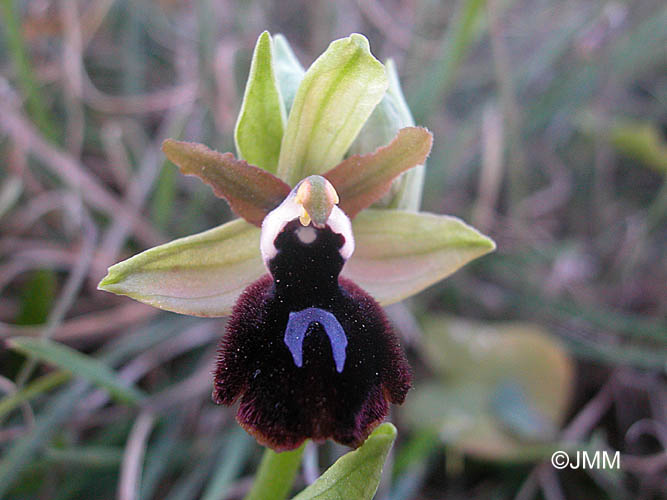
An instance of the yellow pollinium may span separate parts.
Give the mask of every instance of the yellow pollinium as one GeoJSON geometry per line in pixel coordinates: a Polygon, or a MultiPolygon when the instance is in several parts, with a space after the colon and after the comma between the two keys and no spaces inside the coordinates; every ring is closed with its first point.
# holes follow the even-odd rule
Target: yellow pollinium
{"type": "Polygon", "coordinates": [[[339,201],[338,195],[332,184],[324,177],[317,175],[313,175],[308,177],[301,182],[297,189],[295,199],[296,203],[302,206],[302,213],[299,218],[302,225],[307,226],[312,222],[315,227],[324,227],[334,207],[339,201]]]}

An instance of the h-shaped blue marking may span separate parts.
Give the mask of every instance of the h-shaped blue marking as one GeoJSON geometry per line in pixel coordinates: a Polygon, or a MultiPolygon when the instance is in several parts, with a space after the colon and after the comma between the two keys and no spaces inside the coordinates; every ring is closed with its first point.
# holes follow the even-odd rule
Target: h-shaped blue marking
{"type": "Polygon", "coordinates": [[[332,313],[316,307],[312,307],[296,312],[290,312],[288,321],[284,337],[284,341],[292,355],[294,362],[297,367],[302,367],[303,363],[303,342],[308,329],[313,322],[317,322],[323,327],[330,341],[334,360],[337,372],[342,373],[346,358],[347,337],[344,330],[336,317],[332,313]]]}

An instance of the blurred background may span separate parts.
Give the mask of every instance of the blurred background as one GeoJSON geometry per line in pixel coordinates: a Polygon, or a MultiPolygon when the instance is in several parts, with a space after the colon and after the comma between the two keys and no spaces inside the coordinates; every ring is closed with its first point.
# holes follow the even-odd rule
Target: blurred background
{"type": "MultiPolygon", "coordinates": [[[[49,352],[50,364],[24,355],[14,348],[0,351],[0,499],[238,499],[247,491],[263,450],[235,424],[233,410],[214,406],[210,398],[212,360],[226,321],[183,317],[95,290],[108,265],[157,244],[218,225],[232,217],[227,205],[197,179],[181,177],[159,150],[166,137],[198,141],[222,151],[233,150],[232,133],[255,40],[264,29],[285,35],[305,68],[335,39],[356,31],[365,34],[379,60],[394,59],[416,122],[432,129],[436,141],[428,163],[423,210],[459,216],[495,239],[499,249],[403,304],[387,308],[415,368],[416,384],[403,407],[392,410],[399,433],[377,499],[659,499],[667,495],[667,342],[666,243],[667,8],[662,1],[370,0],[256,2],[153,0],[0,0],[0,342],[19,337],[47,337],[80,353],[49,352]],[[620,451],[620,467],[554,470],[549,459],[554,450],[620,451]]],[[[346,450],[329,443],[307,453],[305,471],[296,482],[299,489],[346,450]]]]}

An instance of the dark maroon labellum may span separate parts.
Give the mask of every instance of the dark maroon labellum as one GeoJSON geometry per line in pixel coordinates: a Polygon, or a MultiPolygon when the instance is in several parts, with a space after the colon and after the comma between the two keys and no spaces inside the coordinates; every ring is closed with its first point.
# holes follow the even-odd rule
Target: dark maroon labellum
{"type": "Polygon", "coordinates": [[[373,298],[352,282],[339,276],[344,263],[339,251],[346,239],[327,227],[316,230],[316,239],[305,243],[298,237],[299,220],[288,223],[275,240],[276,254],[268,264],[271,272],[249,286],[239,298],[220,345],[215,377],[214,399],[217,403],[229,405],[241,397],[237,418],[238,422],[260,442],[278,451],[293,449],[309,438],[319,441],[331,438],[345,445],[357,447],[386,416],[389,402],[399,404],[403,402],[410,387],[410,369],[403,352],[381,308],[373,298]]]}

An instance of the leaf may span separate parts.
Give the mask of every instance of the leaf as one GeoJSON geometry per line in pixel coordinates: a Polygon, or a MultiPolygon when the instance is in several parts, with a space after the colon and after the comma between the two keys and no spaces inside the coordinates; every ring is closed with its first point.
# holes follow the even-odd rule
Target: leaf
{"type": "MultiPolygon", "coordinates": [[[[394,183],[391,200],[390,198],[388,207],[416,211],[421,207],[422,195],[425,173],[425,165],[422,164],[417,166],[401,175],[394,183]]],[[[389,59],[386,63],[386,67],[389,80],[389,86],[387,94],[392,98],[403,123],[403,126],[414,126],[414,119],[409,108],[402,91],[398,74],[393,60],[389,59]]]]}
{"type": "MultiPolygon", "coordinates": [[[[40,409],[30,432],[21,435],[3,449],[3,454],[0,458],[0,498],[5,498],[7,492],[16,480],[21,478],[34,455],[49,442],[54,433],[59,432],[64,428],[64,424],[76,410],[84,395],[90,389],[87,382],[79,381],[51,396],[40,409]]],[[[174,332],[181,332],[187,324],[191,324],[194,320],[187,318],[168,318],[168,320],[159,319],[140,329],[136,329],[130,334],[118,338],[112,342],[108,342],[100,359],[111,365],[116,364],[174,335],[174,332]]]]}
{"type": "Polygon", "coordinates": [[[309,68],[299,86],[287,123],[282,143],[277,175],[291,185],[312,174],[321,174],[339,163],[367,119],[386,91],[388,83],[384,66],[372,56],[367,39],[358,34],[332,42],[328,48],[309,68]]]}
{"type": "Polygon", "coordinates": [[[114,371],[101,361],[81,353],[63,344],[46,339],[39,339],[27,337],[13,337],[8,342],[10,348],[26,355],[35,357],[72,373],[77,376],[107,389],[111,395],[120,400],[129,403],[138,404],[144,397],[143,392],[121,380],[114,371]]]}
{"type": "Polygon", "coordinates": [[[0,17],[2,17],[4,48],[3,53],[6,60],[11,61],[18,87],[23,98],[23,103],[31,120],[40,130],[47,140],[58,144],[60,130],[57,125],[58,119],[53,109],[48,106],[48,100],[35,70],[35,61],[31,56],[29,46],[26,42],[21,5],[16,2],[3,0],[0,4],[0,17]]]}
{"type": "Polygon", "coordinates": [[[66,422],[74,412],[88,388],[88,384],[83,382],[72,385],[59,394],[48,400],[45,406],[40,409],[40,413],[30,431],[20,436],[3,449],[3,454],[0,460],[0,498],[6,498],[7,492],[26,470],[36,452],[49,442],[53,434],[63,429],[66,422]]]}
{"type": "MultiPolygon", "coordinates": [[[[385,63],[389,84],[388,90],[363,127],[348,152],[349,155],[371,153],[379,147],[387,145],[396,135],[401,128],[415,126],[414,121],[402,92],[398,74],[393,60],[389,59],[385,63]]],[[[393,181],[390,192],[373,205],[377,208],[396,208],[417,211],[420,205],[424,178],[424,165],[418,165],[402,174],[393,181]]]]}
{"type": "Polygon", "coordinates": [[[522,438],[536,440],[554,436],[556,430],[553,422],[540,411],[528,396],[523,384],[513,379],[500,379],[494,388],[491,400],[491,411],[501,424],[509,431],[522,438]]]}
{"type": "Polygon", "coordinates": [[[21,325],[36,325],[45,323],[51,310],[57,288],[57,280],[55,272],[50,269],[46,269],[33,272],[30,278],[21,291],[20,311],[16,319],[16,324],[21,325]]]}
{"type": "Polygon", "coordinates": [[[22,178],[18,175],[12,173],[6,176],[0,188],[0,220],[13,209],[21,196],[24,187],[22,178]]]}
{"type": "Polygon", "coordinates": [[[228,441],[224,444],[218,455],[218,461],[206,487],[201,494],[200,500],[216,500],[228,497],[232,481],[236,478],[241,471],[246,461],[254,443],[252,439],[244,430],[239,427],[234,427],[230,434],[228,441]]]}
{"type": "Polygon", "coordinates": [[[446,277],[470,261],[494,250],[496,245],[493,241],[459,219],[449,216],[410,212],[399,210],[369,209],[360,213],[353,221],[353,230],[356,250],[343,269],[343,275],[353,280],[383,305],[394,303],[415,294],[446,277]]]}
{"type": "Polygon", "coordinates": [[[161,147],[167,158],[177,165],[183,174],[196,176],[212,187],[215,194],[227,201],[234,212],[259,228],[266,214],[279,205],[290,192],[289,186],[270,173],[236,158],[230,153],[221,153],[212,150],[201,144],[184,142],[166,139],[161,147]]]}
{"type": "Polygon", "coordinates": [[[467,54],[471,45],[484,31],[478,28],[485,14],[486,0],[462,0],[458,4],[440,44],[439,56],[425,70],[419,81],[418,88],[412,93],[411,108],[418,121],[430,116],[446,98],[456,79],[460,64],[467,54]]]}
{"type": "Polygon", "coordinates": [[[65,448],[48,448],[45,450],[44,457],[48,462],[58,464],[79,466],[87,469],[95,467],[112,467],[117,468],[121,462],[123,457],[123,449],[115,446],[95,445],[84,446],[73,446],[65,448]]]}
{"type": "Polygon", "coordinates": [[[281,34],[276,34],[273,40],[274,58],[273,56],[275,72],[286,112],[291,110],[296,94],[298,88],[305,74],[305,70],[296,57],[285,37],[281,34]]]}
{"type": "Polygon", "coordinates": [[[476,457],[491,460],[530,461],[546,456],[554,449],[557,430],[565,415],[571,395],[574,376],[572,361],[555,339],[537,325],[513,323],[495,324],[469,321],[441,316],[432,316],[423,322],[424,353],[430,366],[440,373],[441,380],[416,387],[410,407],[405,409],[407,419],[414,428],[435,428],[444,442],[476,457]]]}
{"type": "Polygon", "coordinates": [[[0,419],[24,402],[29,401],[33,398],[43,394],[60,385],[67,381],[71,378],[71,373],[64,371],[54,371],[33,380],[27,385],[16,392],[6,396],[0,399],[0,419]]]}
{"type": "Polygon", "coordinates": [[[143,469],[140,487],[139,499],[150,499],[155,498],[155,490],[161,486],[163,477],[167,472],[177,453],[181,448],[181,431],[187,410],[181,407],[179,411],[171,412],[168,418],[163,426],[159,426],[155,432],[155,437],[151,437],[150,450],[146,457],[145,465],[143,469]]]}
{"type": "Polygon", "coordinates": [[[360,211],[368,207],[379,199],[390,190],[393,181],[403,172],[419,164],[423,164],[431,149],[433,137],[428,130],[418,127],[408,127],[401,130],[392,142],[386,146],[378,148],[375,152],[362,155],[351,156],[323,175],[335,186],[340,198],[340,208],[351,218],[355,217],[360,211]]]}
{"type": "Polygon", "coordinates": [[[657,126],[651,123],[645,122],[638,122],[627,120],[619,120],[609,131],[609,138],[613,146],[619,151],[630,158],[638,160],[662,174],[667,174],[667,144],[663,138],[657,126]]]}
{"type": "Polygon", "coordinates": [[[489,403],[488,387],[478,382],[469,381],[451,385],[437,382],[425,382],[417,385],[411,394],[410,404],[405,406],[401,411],[408,426],[416,430],[437,430],[441,442],[463,453],[483,460],[515,463],[536,461],[547,457],[560,446],[551,439],[538,440],[521,440],[510,433],[506,432],[500,422],[488,411],[489,403]]]}
{"type": "Polygon", "coordinates": [[[273,56],[273,44],[269,32],[265,30],[258,39],[253,54],[249,74],[241,107],[235,127],[234,136],[238,156],[250,163],[270,172],[276,171],[286,117],[286,113],[278,84],[273,56]]]}
{"type": "Polygon", "coordinates": [[[174,202],[176,194],[176,182],[177,174],[170,162],[166,160],[164,160],[155,186],[150,208],[151,218],[159,229],[164,230],[168,228],[168,224],[173,220],[173,212],[175,208],[174,202]]]}
{"type": "Polygon", "coordinates": [[[397,432],[395,427],[390,423],[385,423],[376,428],[360,448],[346,454],[338,460],[313,483],[296,496],[293,500],[340,500],[344,499],[365,500],[370,500],[377,490],[386,458],[395,440],[397,432]]]}
{"type": "Polygon", "coordinates": [[[234,220],[218,227],[152,248],[110,267],[107,275],[99,284],[97,288],[121,295],[125,295],[158,308],[189,315],[212,317],[229,315],[238,296],[248,285],[266,273],[259,251],[260,230],[242,220],[234,220]]]}

